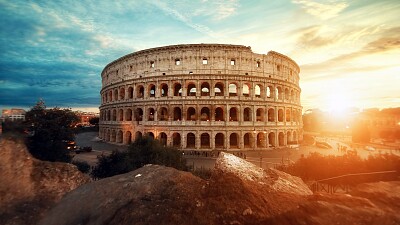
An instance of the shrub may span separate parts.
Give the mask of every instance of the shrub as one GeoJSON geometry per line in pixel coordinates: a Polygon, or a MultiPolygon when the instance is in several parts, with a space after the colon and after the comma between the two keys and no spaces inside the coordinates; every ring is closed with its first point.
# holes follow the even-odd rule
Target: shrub
{"type": "Polygon", "coordinates": [[[78,170],[82,172],[83,173],[87,173],[89,172],[91,167],[90,166],[87,162],[83,161],[72,161],[72,164],[76,166],[77,166],[78,170]]]}

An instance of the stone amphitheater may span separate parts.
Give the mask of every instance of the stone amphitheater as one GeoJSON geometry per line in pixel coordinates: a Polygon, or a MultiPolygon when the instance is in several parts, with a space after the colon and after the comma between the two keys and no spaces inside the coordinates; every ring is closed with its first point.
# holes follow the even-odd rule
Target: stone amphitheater
{"type": "Polygon", "coordinates": [[[206,151],[219,150],[235,151],[266,150],[297,144],[302,138],[302,127],[299,79],[300,68],[295,61],[284,55],[273,51],[263,54],[253,53],[250,47],[239,45],[213,44],[184,44],[146,49],[126,55],[108,64],[101,73],[102,80],[99,137],[108,142],[118,144],[128,144],[142,136],[147,135],[160,140],[163,144],[174,146],[183,150],[202,150],[206,151]]]}

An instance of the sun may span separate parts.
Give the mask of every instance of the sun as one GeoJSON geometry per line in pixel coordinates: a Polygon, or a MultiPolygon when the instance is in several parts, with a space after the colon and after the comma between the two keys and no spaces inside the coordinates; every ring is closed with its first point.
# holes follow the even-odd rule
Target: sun
{"type": "Polygon", "coordinates": [[[349,108],[354,106],[352,99],[350,95],[342,92],[337,92],[335,93],[330,93],[332,94],[328,95],[327,102],[328,110],[336,114],[344,114],[349,108]]]}

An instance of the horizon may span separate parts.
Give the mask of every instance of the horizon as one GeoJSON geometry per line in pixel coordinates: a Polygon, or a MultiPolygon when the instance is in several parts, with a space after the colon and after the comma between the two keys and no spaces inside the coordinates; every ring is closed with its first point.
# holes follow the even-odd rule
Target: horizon
{"type": "Polygon", "coordinates": [[[0,60],[0,109],[20,108],[29,109],[42,97],[48,108],[57,107],[98,111],[100,106],[101,72],[107,64],[130,53],[150,48],[179,44],[214,43],[250,46],[254,53],[265,54],[271,50],[284,54],[293,59],[300,67],[301,104],[304,112],[309,109],[317,108],[325,111],[342,111],[347,108],[354,107],[361,109],[376,108],[400,108],[400,94],[398,90],[400,65],[400,27],[398,23],[400,3],[392,0],[380,1],[332,1],[326,2],[307,0],[275,1],[245,1],[227,0],[211,1],[203,0],[183,3],[172,1],[165,2],[157,1],[145,2],[135,1],[125,4],[111,1],[103,1],[99,3],[92,1],[67,3],[40,1],[27,3],[22,1],[9,2],[0,0],[0,10],[1,26],[0,41],[2,48],[0,60]]]}

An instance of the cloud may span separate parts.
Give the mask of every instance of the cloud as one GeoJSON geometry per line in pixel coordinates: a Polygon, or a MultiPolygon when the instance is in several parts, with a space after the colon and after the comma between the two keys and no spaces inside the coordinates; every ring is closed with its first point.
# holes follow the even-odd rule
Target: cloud
{"type": "Polygon", "coordinates": [[[347,3],[343,1],[336,1],[332,0],[327,2],[321,3],[317,1],[309,0],[293,0],[292,2],[299,5],[309,14],[319,18],[323,20],[325,20],[338,16],[340,12],[341,12],[348,7],[347,3]]]}

